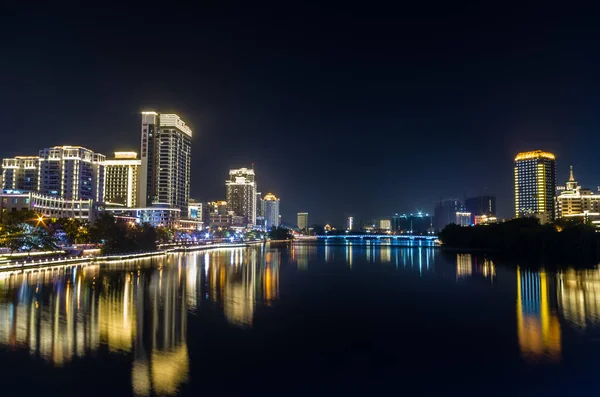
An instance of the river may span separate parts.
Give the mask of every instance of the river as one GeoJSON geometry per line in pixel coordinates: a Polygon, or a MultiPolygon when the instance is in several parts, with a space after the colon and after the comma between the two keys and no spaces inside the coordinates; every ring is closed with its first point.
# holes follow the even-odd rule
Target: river
{"type": "Polygon", "coordinates": [[[302,245],[224,249],[110,264],[41,269],[23,273],[0,273],[0,370],[3,395],[74,396],[183,395],[304,395],[308,393],[390,393],[401,395],[594,395],[600,392],[596,371],[600,364],[600,272],[597,268],[554,271],[496,263],[469,254],[445,253],[436,248],[362,244],[336,245],[310,243],[302,245]]]}

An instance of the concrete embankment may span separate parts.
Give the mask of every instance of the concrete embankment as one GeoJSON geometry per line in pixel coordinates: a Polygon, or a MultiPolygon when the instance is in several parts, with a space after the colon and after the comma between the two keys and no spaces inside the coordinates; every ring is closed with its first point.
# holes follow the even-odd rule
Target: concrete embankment
{"type": "Polygon", "coordinates": [[[256,243],[253,242],[249,243],[225,243],[201,245],[195,245],[175,246],[157,250],[158,251],[127,254],[121,254],[101,256],[69,257],[63,258],[55,257],[49,258],[49,257],[31,260],[15,261],[7,262],[0,264],[0,272],[7,271],[17,271],[37,268],[66,266],[82,264],[99,264],[112,263],[127,260],[140,259],[163,256],[172,253],[182,253],[218,249],[223,249],[247,247],[256,243]]]}

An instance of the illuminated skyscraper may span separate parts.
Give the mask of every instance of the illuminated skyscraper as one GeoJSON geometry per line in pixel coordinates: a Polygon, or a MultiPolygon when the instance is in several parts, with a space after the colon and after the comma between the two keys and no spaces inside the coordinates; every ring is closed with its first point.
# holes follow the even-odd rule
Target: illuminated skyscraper
{"type": "Polygon", "coordinates": [[[61,197],[67,200],[87,200],[91,199],[100,202],[104,202],[105,166],[105,156],[79,146],[57,146],[40,150],[39,157],[38,191],[42,194],[61,197]]]}
{"type": "Polygon", "coordinates": [[[297,225],[298,227],[301,231],[305,229],[308,230],[308,213],[304,212],[302,213],[298,213],[297,216],[297,225]]]}
{"type": "Polygon", "coordinates": [[[531,216],[537,216],[543,224],[555,219],[554,202],[556,187],[555,155],[551,153],[537,150],[534,151],[518,153],[515,159],[514,173],[515,187],[515,211],[516,217],[531,216]]]}
{"type": "Polygon", "coordinates": [[[105,165],[106,165],[105,202],[112,203],[121,204],[127,207],[132,208],[138,206],[139,180],[139,172],[141,164],[141,160],[137,159],[137,152],[115,152],[115,158],[110,160],[106,160],[105,165]]]}
{"type": "Polygon", "coordinates": [[[280,223],[279,210],[279,206],[280,200],[276,196],[269,192],[264,198],[264,212],[267,230],[269,230],[273,227],[278,227],[280,223]]]}
{"type": "Polygon", "coordinates": [[[230,170],[229,174],[229,178],[226,182],[227,206],[228,210],[233,212],[234,215],[246,217],[248,222],[253,225],[256,223],[257,207],[257,194],[256,189],[255,174],[253,169],[243,168],[230,170]]]}
{"type": "Polygon", "coordinates": [[[162,114],[151,112],[142,112],[140,188],[140,207],[146,207],[155,203],[166,204],[172,207],[179,208],[186,214],[190,191],[191,140],[192,136],[192,129],[176,114],[162,114]]]}
{"type": "Polygon", "coordinates": [[[347,223],[346,228],[348,231],[352,231],[354,228],[354,217],[351,216],[347,218],[347,223]]]}

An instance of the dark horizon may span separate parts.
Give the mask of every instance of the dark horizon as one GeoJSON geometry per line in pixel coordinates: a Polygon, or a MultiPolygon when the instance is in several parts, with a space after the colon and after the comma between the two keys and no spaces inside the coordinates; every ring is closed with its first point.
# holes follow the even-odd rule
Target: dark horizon
{"type": "Polygon", "coordinates": [[[280,196],[282,218],[294,224],[298,212],[309,212],[309,223],[344,225],[345,216],[367,219],[420,210],[431,213],[439,198],[496,194],[500,219],[513,216],[513,160],[516,152],[541,149],[557,155],[557,185],[566,182],[571,164],[580,183],[595,190],[600,178],[594,166],[595,147],[600,143],[600,135],[594,133],[600,125],[596,52],[592,51],[600,33],[592,13],[573,13],[563,8],[521,6],[517,13],[490,5],[438,6],[435,12],[424,8],[365,8],[350,2],[338,7],[297,4],[233,9],[215,4],[170,10],[157,6],[86,9],[45,7],[27,10],[15,6],[4,11],[2,48],[10,60],[1,64],[0,82],[3,90],[0,126],[6,135],[0,157],[36,154],[42,148],[58,145],[81,145],[111,157],[115,150],[139,150],[141,110],[178,114],[193,129],[192,166],[192,199],[223,200],[228,169],[255,165],[259,191],[280,196]]]}

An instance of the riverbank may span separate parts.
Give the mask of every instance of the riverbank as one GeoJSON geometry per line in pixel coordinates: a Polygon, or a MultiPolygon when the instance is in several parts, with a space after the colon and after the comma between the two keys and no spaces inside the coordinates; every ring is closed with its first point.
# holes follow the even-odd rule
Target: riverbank
{"type": "Polygon", "coordinates": [[[141,259],[162,256],[172,253],[181,253],[210,250],[215,249],[223,249],[247,247],[258,244],[262,244],[262,242],[248,242],[244,243],[223,243],[199,245],[176,246],[165,249],[160,249],[155,251],[147,252],[124,254],[119,254],[100,256],[95,256],[91,255],[82,257],[48,257],[35,260],[13,261],[0,265],[0,272],[25,270],[48,267],[77,265],[86,263],[93,264],[101,264],[119,262],[119,261],[141,259]]]}

